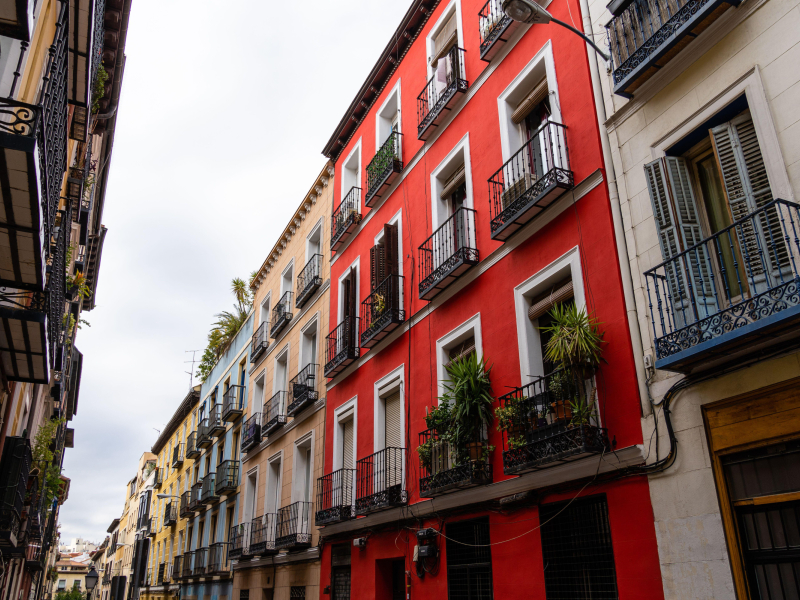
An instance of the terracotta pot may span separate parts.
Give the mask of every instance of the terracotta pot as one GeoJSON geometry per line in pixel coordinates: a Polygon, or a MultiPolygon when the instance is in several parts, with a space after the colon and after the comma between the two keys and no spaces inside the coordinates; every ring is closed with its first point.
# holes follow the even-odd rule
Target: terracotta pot
{"type": "Polygon", "coordinates": [[[557,423],[565,421],[568,421],[572,419],[572,411],[571,406],[567,403],[551,403],[551,415],[553,415],[553,422],[557,423]]]}

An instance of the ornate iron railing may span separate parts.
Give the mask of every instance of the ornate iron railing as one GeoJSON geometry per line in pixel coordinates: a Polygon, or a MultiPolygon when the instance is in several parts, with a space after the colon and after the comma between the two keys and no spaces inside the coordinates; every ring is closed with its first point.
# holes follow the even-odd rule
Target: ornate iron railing
{"type": "Polygon", "coordinates": [[[156,585],[163,585],[165,581],[170,581],[167,573],[167,567],[166,563],[162,562],[158,566],[156,585]]]}
{"type": "Polygon", "coordinates": [[[355,517],[353,502],[353,487],[355,475],[355,469],[343,468],[321,477],[317,481],[317,496],[315,521],[317,525],[333,523],[351,519],[355,517]]]}
{"type": "Polygon", "coordinates": [[[502,9],[502,0],[488,0],[479,12],[480,52],[480,56],[482,60],[491,60],[494,54],[493,50],[496,46],[498,42],[503,41],[508,38],[508,31],[514,22],[502,9]]]}
{"type": "Polygon", "coordinates": [[[239,460],[227,460],[222,462],[217,466],[216,479],[216,494],[219,495],[235,491],[239,484],[240,478],[239,460]]]}
{"type": "Polygon", "coordinates": [[[405,312],[402,308],[401,296],[403,288],[403,277],[399,275],[389,275],[373,290],[361,304],[360,326],[360,348],[370,348],[386,337],[389,333],[398,327],[405,319],[405,312]]]}
{"type": "Polygon", "coordinates": [[[286,549],[295,550],[310,547],[312,537],[311,533],[312,503],[300,501],[279,509],[277,515],[277,529],[275,543],[276,549],[286,549]]]}
{"type": "Polygon", "coordinates": [[[220,434],[225,432],[225,423],[222,418],[222,405],[218,403],[211,406],[209,410],[208,423],[208,434],[213,437],[216,437],[220,434]]]}
{"type": "Polygon", "coordinates": [[[216,574],[227,573],[230,569],[227,550],[228,544],[221,542],[209,545],[208,552],[206,574],[216,574]]]}
{"type": "Polygon", "coordinates": [[[798,259],[800,252],[800,204],[776,199],[693,246],[675,255],[644,273],[657,360],[679,360],[682,353],[720,350],[719,346],[727,339],[748,334],[755,328],[774,326],[775,316],[783,314],[787,319],[799,310],[800,302],[798,259]]]}
{"type": "Polygon", "coordinates": [[[192,490],[188,490],[181,494],[180,501],[180,516],[184,518],[192,516],[193,512],[192,494],[192,490]]]}
{"type": "Polygon", "coordinates": [[[273,339],[278,337],[280,332],[289,322],[293,318],[291,301],[292,297],[292,291],[286,291],[281,297],[273,308],[271,314],[271,323],[270,334],[273,339]]]}
{"type": "Polygon", "coordinates": [[[242,427],[241,450],[242,452],[246,452],[260,443],[262,438],[261,423],[262,416],[260,412],[254,414],[248,419],[245,422],[242,427]]]}
{"type": "Polygon", "coordinates": [[[276,525],[276,514],[270,513],[253,519],[250,526],[250,535],[247,550],[247,554],[252,556],[276,554],[277,550],[275,545],[276,525]]]}
{"type": "Polygon", "coordinates": [[[169,526],[177,524],[178,516],[178,506],[177,501],[167,503],[165,507],[164,518],[164,526],[169,526]]]}
{"type": "Polygon", "coordinates": [[[489,447],[486,440],[478,440],[464,448],[458,448],[444,438],[434,429],[429,429],[419,433],[420,445],[418,450],[420,461],[420,497],[432,497],[466,488],[492,483],[492,466],[489,457],[489,447]]]}
{"type": "Polygon", "coordinates": [[[322,278],[321,273],[323,256],[320,254],[314,254],[297,276],[297,294],[295,304],[295,308],[301,308],[306,302],[322,284],[322,278]]]}
{"type": "Polygon", "coordinates": [[[504,473],[509,474],[539,469],[579,459],[591,454],[600,453],[609,448],[607,431],[600,426],[593,378],[583,380],[564,370],[559,370],[537,379],[528,384],[517,388],[499,398],[500,406],[509,412],[509,425],[502,432],[504,473]]]}
{"type": "Polygon", "coordinates": [[[419,247],[419,297],[429,301],[479,261],[475,230],[475,210],[464,207],[460,207],[419,247]]]}
{"type": "Polygon", "coordinates": [[[336,251],[346,240],[354,228],[361,222],[362,216],[360,210],[360,199],[361,189],[354,185],[332,214],[331,231],[331,250],[336,251]]]}
{"type": "Polygon", "coordinates": [[[285,391],[277,391],[264,405],[262,424],[262,434],[266,435],[279,428],[287,422],[286,404],[288,393],[285,391]]]}
{"type": "Polygon", "coordinates": [[[366,206],[370,208],[373,198],[380,197],[378,193],[384,185],[389,185],[403,169],[401,150],[401,133],[397,131],[392,131],[381,147],[377,151],[375,155],[366,168],[367,180],[367,189],[364,201],[366,206]]]}
{"type": "Polygon", "coordinates": [[[270,325],[268,321],[263,321],[256,330],[253,335],[251,341],[251,361],[253,361],[269,348],[269,344],[268,334],[270,325]]]}
{"type": "Polygon", "coordinates": [[[318,400],[319,394],[316,388],[316,379],[318,368],[317,364],[312,363],[305,366],[290,382],[290,402],[287,408],[286,412],[288,416],[294,416],[307,406],[318,400]]]}
{"type": "Polygon", "coordinates": [[[215,472],[210,472],[202,479],[201,500],[204,503],[208,503],[218,501],[219,497],[216,491],[216,483],[215,472]]]}
{"type": "Polygon", "coordinates": [[[191,489],[190,508],[196,510],[200,510],[204,508],[201,502],[202,490],[203,485],[202,480],[200,480],[194,484],[191,489]]]}
{"type": "Polygon", "coordinates": [[[204,416],[197,424],[197,430],[196,443],[198,448],[205,448],[211,446],[212,440],[209,431],[208,422],[208,418],[204,416]]]}
{"type": "Polygon", "coordinates": [[[359,357],[360,353],[358,342],[358,317],[345,316],[339,325],[332,330],[326,337],[326,363],[324,371],[325,376],[330,377],[334,376],[359,357]]]}
{"type": "Polygon", "coordinates": [[[164,474],[164,469],[156,466],[154,476],[154,487],[159,488],[163,484],[164,474]]]}
{"type": "Polygon", "coordinates": [[[194,576],[198,576],[206,574],[206,561],[208,553],[208,548],[204,547],[194,550],[194,562],[192,571],[194,576]]]}
{"type": "Polygon", "coordinates": [[[230,422],[234,421],[243,414],[244,407],[245,387],[240,385],[231,385],[223,396],[223,403],[221,417],[224,421],[230,422]]]}
{"type": "Polygon", "coordinates": [[[573,187],[574,177],[570,168],[565,125],[547,120],[489,180],[491,232],[492,238],[504,240],[547,208],[566,189],[573,187]]]}
{"type": "Polygon", "coordinates": [[[178,444],[173,448],[172,463],[173,468],[180,466],[184,460],[184,444],[178,444]]]}
{"type": "Polygon", "coordinates": [[[72,208],[67,204],[66,209],[59,212],[59,217],[57,221],[54,244],[48,244],[51,248],[51,268],[47,283],[48,321],[48,334],[50,363],[55,370],[62,372],[65,346],[75,331],[68,331],[64,323],[66,292],[66,258],[70,241],[71,221],[70,213],[72,208]]]}
{"type": "Polygon", "coordinates": [[[155,537],[157,533],[158,525],[157,526],[158,521],[157,517],[151,517],[148,521],[146,528],[146,535],[149,537],[155,537]]]}
{"type": "Polygon", "coordinates": [[[405,448],[389,447],[357,461],[356,468],[356,514],[362,514],[406,504],[408,499],[404,478],[404,464],[405,448]]]}
{"type": "Polygon", "coordinates": [[[102,55],[104,43],[104,37],[105,29],[104,25],[105,9],[105,0],[95,0],[94,7],[94,23],[92,41],[91,69],[90,94],[94,90],[97,79],[97,75],[102,59],[102,55]]]}
{"type": "Polygon", "coordinates": [[[229,540],[228,538],[229,549],[228,554],[229,558],[233,559],[241,557],[245,552],[247,541],[249,537],[251,523],[246,523],[232,526],[229,531],[229,540]]]}
{"type": "Polygon", "coordinates": [[[184,553],[183,557],[182,572],[182,578],[186,579],[192,577],[193,572],[192,570],[193,562],[195,551],[189,551],[184,553]]]}
{"type": "Polygon", "coordinates": [[[468,86],[464,66],[464,50],[455,45],[441,61],[445,61],[443,71],[435,67],[433,76],[429,79],[424,88],[417,98],[418,128],[418,139],[427,139],[431,127],[436,125],[443,113],[452,103],[458,94],[466,91],[468,86]]]}
{"type": "Polygon", "coordinates": [[[178,555],[173,558],[172,573],[172,580],[179,581],[183,576],[183,555],[178,555]]]}
{"type": "MultiPolygon", "coordinates": [[[[186,448],[186,457],[190,459],[196,458],[201,455],[200,449],[197,443],[197,432],[193,431],[187,435],[186,448]]],[[[199,430],[199,424],[198,427],[199,430]]]]}

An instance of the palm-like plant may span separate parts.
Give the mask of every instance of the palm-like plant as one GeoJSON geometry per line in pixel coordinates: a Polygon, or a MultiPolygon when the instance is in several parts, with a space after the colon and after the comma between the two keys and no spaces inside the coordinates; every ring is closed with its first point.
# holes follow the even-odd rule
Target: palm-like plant
{"type": "Polygon", "coordinates": [[[480,443],[484,428],[488,428],[493,419],[492,407],[493,399],[490,376],[492,366],[487,367],[483,358],[478,359],[476,353],[472,352],[468,355],[455,360],[445,368],[450,380],[444,383],[444,393],[440,400],[449,402],[452,407],[452,415],[451,438],[455,447],[461,453],[471,444],[480,443]]]}
{"type": "Polygon", "coordinates": [[[541,328],[541,331],[552,334],[545,347],[545,358],[550,361],[585,378],[591,376],[596,370],[600,363],[602,350],[603,337],[594,318],[590,318],[587,314],[585,308],[578,309],[574,303],[555,304],[550,313],[553,322],[550,326],[541,328]]]}

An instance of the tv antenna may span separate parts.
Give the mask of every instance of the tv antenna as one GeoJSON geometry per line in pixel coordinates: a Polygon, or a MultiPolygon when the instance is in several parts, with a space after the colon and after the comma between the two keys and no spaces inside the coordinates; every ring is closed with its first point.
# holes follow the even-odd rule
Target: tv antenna
{"type": "Polygon", "coordinates": [[[185,373],[190,374],[190,389],[193,388],[193,383],[194,365],[196,361],[195,357],[195,353],[202,350],[188,350],[184,353],[192,353],[192,359],[189,361],[184,361],[184,363],[191,363],[191,370],[185,373]]]}

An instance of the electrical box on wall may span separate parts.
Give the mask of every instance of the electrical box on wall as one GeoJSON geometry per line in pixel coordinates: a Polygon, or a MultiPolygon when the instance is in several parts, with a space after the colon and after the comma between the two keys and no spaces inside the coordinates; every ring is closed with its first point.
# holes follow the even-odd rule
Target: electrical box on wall
{"type": "Polygon", "coordinates": [[[366,542],[366,537],[360,537],[362,538],[357,538],[353,539],[353,546],[356,547],[361,548],[365,548],[366,546],[367,540],[366,542]]]}
{"type": "Polygon", "coordinates": [[[432,558],[436,556],[436,547],[433,545],[425,545],[423,546],[419,546],[418,556],[422,559],[427,558],[432,558]]]}

